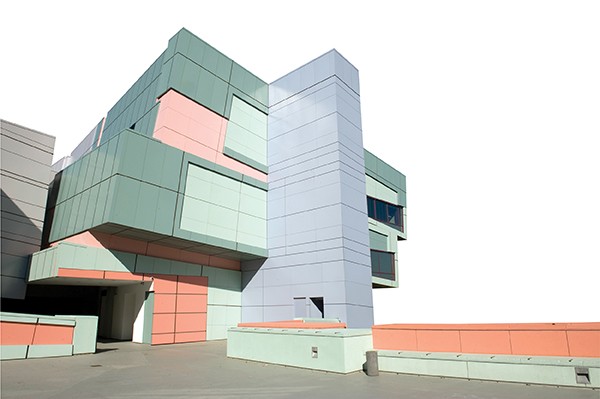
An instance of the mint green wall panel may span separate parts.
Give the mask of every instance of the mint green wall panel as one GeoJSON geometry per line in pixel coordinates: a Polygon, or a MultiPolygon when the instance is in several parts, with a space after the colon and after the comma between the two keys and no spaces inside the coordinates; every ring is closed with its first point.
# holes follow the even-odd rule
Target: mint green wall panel
{"type": "Polygon", "coordinates": [[[157,215],[158,200],[160,188],[155,186],[143,183],[140,183],[139,195],[136,200],[137,204],[134,222],[134,226],[145,230],[152,231],[154,230],[154,220],[157,215]]]}
{"type": "Polygon", "coordinates": [[[154,226],[153,231],[163,234],[171,235],[173,234],[174,220],[174,215],[176,210],[177,200],[177,193],[164,189],[160,189],[159,192],[156,210],[156,216],[154,220],[154,226]]]}
{"type": "Polygon", "coordinates": [[[190,197],[186,197],[183,206],[180,228],[186,230],[205,235],[208,230],[208,206],[206,202],[190,197]]]}
{"type": "Polygon", "coordinates": [[[101,179],[102,180],[106,179],[112,175],[113,168],[115,168],[115,164],[117,160],[116,157],[117,149],[120,138],[119,136],[109,140],[106,144],[105,151],[105,161],[102,174],[101,179]]]}
{"type": "Polygon", "coordinates": [[[27,352],[28,348],[28,345],[2,345],[0,351],[0,360],[4,360],[25,359],[27,352]]]}
{"type": "Polygon", "coordinates": [[[383,251],[389,251],[388,244],[388,238],[386,235],[370,230],[369,229],[370,247],[372,249],[383,251]]]}
{"type": "Polygon", "coordinates": [[[228,84],[207,70],[178,53],[174,55],[169,79],[167,82],[167,88],[171,87],[202,105],[221,115],[224,115],[228,84]]]}
{"type": "Polygon", "coordinates": [[[147,292],[146,297],[144,303],[144,315],[143,334],[142,343],[147,344],[151,344],[152,326],[153,321],[154,301],[154,292],[147,292]]]}
{"type": "Polygon", "coordinates": [[[141,178],[145,164],[146,151],[148,144],[148,140],[137,134],[122,134],[119,138],[119,143],[117,151],[117,158],[119,161],[114,172],[126,176],[141,180],[141,178]]]}
{"type": "Polygon", "coordinates": [[[236,211],[218,206],[219,205],[209,204],[208,229],[207,234],[213,237],[235,242],[236,238],[237,222],[238,214],[236,211]]]}
{"type": "Polygon", "coordinates": [[[269,110],[268,106],[265,105],[246,93],[237,88],[233,86],[229,85],[228,89],[227,100],[225,111],[225,118],[229,119],[232,107],[233,98],[237,97],[265,114],[268,114],[269,110]]]}
{"type": "MultiPolygon", "coordinates": [[[[98,205],[98,200],[100,189],[100,185],[98,184],[94,186],[89,190],[89,197],[87,202],[88,204],[86,212],[84,214],[84,219],[83,224],[85,228],[89,228],[93,226],[94,216],[97,209],[96,208],[98,205]]],[[[101,206],[105,205],[102,202],[101,206]]]]}
{"type": "Polygon", "coordinates": [[[195,165],[189,164],[182,207],[180,228],[194,233],[207,235],[207,242],[214,245],[225,247],[230,247],[232,243],[238,243],[233,247],[239,249],[241,244],[259,249],[266,248],[266,192],[260,189],[195,165]]]}
{"type": "Polygon", "coordinates": [[[240,201],[239,211],[244,213],[250,215],[263,219],[266,219],[266,208],[267,192],[247,184],[241,184],[240,201]]]}
{"type": "Polygon", "coordinates": [[[223,80],[228,82],[231,69],[232,61],[202,40],[183,28],[173,39],[175,39],[169,43],[169,47],[175,47],[171,54],[178,52],[200,65],[223,80]]]}
{"type": "Polygon", "coordinates": [[[130,178],[119,176],[117,175],[111,179],[114,187],[114,192],[112,196],[114,202],[113,202],[109,216],[109,220],[116,223],[128,226],[134,226],[135,215],[138,204],[140,188],[140,182],[130,178]]]}
{"type": "Polygon", "coordinates": [[[242,213],[239,214],[237,237],[236,236],[236,241],[243,244],[264,248],[266,248],[266,223],[264,219],[242,213]]]}
{"type": "Polygon", "coordinates": [[[98,168],[97,163],[97,152],[93,151],[86,155],[88,159],[88,166],[86,171],[84,180],[83,185],[84,188],[89,187],[92,185],[93,177],[97,168],[98,168]]]}
{"type": "Polygon", "coordinates": [[[364,149],[365,167],[366,174],[397,192],[402,191],[406,192],[406,177],[401,173],[368,151],[364,149]]]}
{"type": "Polygon", "coordinates": [[[79,210],[77,213],[76,221],[74,229],[76,231],[82,231],[86,227],[84,223],[86,216],[86,211],[87,211],[90,198],[90,191],[89,189],[78,195],[81,198],[80,203],[79,210]]]}
{"type": "MultiPolygon", "coordinates": [[[[104,130],[101,139],[102,144],[126,128],[130,128],[135,123],[141,120],[155,104],[156,101],[158,85],[163,65],[163,53],[134,84],[107,114],[104,130]]],[[[149,133],[145,131],[141,133],[149,133]]]]}
{"type": "MultiPolygon", "coordinates": [[[[232,99],[230,118],[227,128],[225,146],[226,149],[232,150],[236,153],[228,154],[233,156],[237,153],[249,158],[265,168],[267,163],[267,115],[249,104],[234,96],[232,99]]],[[[239,161],[244,162],[244,159],[238,159],[239,161]]]]}
{"type": "Polygon", "coordinates": [[[71,210],[68,222],[66,226],[66,231],[68,235],[70,232],[74,231],[79,210],[79,206],[81,198],[78,194],[71,199],[67,201],[67,208],[71,210]]]}
{"type": "Polygon", "coordinates": [[[98,192],[94,209],[93,219],[91,225],[97,226],[102,223],[105,219],[105,211],[107,206],[110,207],[111,200],[108,199],[108,195],[110,180],[106,180],[98,184],[98,192]]]}
{"type": "Polygon", "coordinates": [[[368,196],[382,200],[393,204],[397,204],[398,197],[398,193],[390,188],[371,177],[367,175],[366,178],[366,192],[368,196]]]}
{"type": "Polygon", "coordinates": [[[42,358],[49,357],[70,356],[72,355],[73,345],[30,345],[28,352],[28,358],[42,358]]]}
{"type": "Polygon", "coordinates": [[[268,85],[245,69],[238,64],[234,62],[232,66],[230,84],[265,105],[268,105],[268,85]]]}

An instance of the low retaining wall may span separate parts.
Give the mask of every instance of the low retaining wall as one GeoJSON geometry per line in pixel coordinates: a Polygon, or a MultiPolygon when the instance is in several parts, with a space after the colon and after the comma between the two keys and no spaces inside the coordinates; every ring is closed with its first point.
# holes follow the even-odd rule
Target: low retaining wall
{"type": "Polygon", "coordinates": [[[233,327],[228,330],[227,353],[228,357],[290,366],[302,368],[342,373],[348,373],[361,370],[365,361],[365,353],[372,348],[371,330],[367,329],[347,329],[343,328],[329,329],[312,329],[249,327],[233,327]]]}
{"type": "Polygon", "coordinates": [[[379,371],[398,373],[484,380],[565,386],[600,388],[600,359],[592,358],[542,357],[530,357],[507,355],[492,355],[416,352],[403,352],[380,350],[378,354],[379,371]]]}
{"type": "Polygon", "coordinates": [[[98,320],[97,316],[72,316],[68,315],[56,316],[51,316],[24,314],[0,312],[0,359],[4,360],[47,357],[68,356],[75,354],[94,353],[96,349],[96,336],[98,320]]]}
{"type": "Polygon", "coordinates": [[[380,371],[401,373],[527,383],[600,388],[600,323],[540,323],[536,324],[399,324],[373,326],[373,346],[378,352],[380,371]]]}
{"type": "Polygon", "coordinates": [[[373,340],[374,348],[380,350],[442,352],[541,356],[590,357],[600,357],[600,323],[539,323],[535,324],[396,324],[373,326],[373,340]]]}

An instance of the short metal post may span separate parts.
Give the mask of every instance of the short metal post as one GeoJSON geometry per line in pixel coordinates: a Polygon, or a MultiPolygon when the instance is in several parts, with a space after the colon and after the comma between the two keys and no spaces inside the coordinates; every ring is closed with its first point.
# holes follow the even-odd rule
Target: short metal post
{"type": "Polygon", "coordinates": [[[366,374],[369,376],[378,376],[379,374],[378,361],[377,351],[367,351],[366,354],[366,374]]]}

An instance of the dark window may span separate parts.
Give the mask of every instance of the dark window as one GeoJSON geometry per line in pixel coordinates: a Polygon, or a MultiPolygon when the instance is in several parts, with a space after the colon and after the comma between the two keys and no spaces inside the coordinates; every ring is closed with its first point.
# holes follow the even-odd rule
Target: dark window
{"type": "Polygon", "coordinates": [[[387,252],[370,249],[371,257],[372,276],[377,277],[383,278],[391,280],[395,280],[395,261],[393,252],[387,252]]]}
{"type": "Polygon", "coordinates": [[[402,232],[403,230],[402,207],[377,199],[371,197],[367,197],[368,212],[368,216],[372,218],[381,222],[399,227],[402,232]]]}

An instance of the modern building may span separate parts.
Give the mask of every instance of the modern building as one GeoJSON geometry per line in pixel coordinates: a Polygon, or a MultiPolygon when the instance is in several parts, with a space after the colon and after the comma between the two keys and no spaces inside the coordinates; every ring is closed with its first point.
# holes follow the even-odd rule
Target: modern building
{"type": "MultiPolygon", "coordinates": [[[[269,84],[184,29],[169,40],[168,47],[69,155],[54,165],[55,176],[49,190],[45,218],[39,213],[46,201],[43,183],[35,201],[35,242],[20,257],[32,253],[29,267],[4,262],[4,241],[11,233],[11,227],[4,228],[5,199],[19,204],[25,189],[16,189],[2,196],[3,225],[2,292],[4,311],[99,315],[98,335],[150,344],[165,344],[226,338],[227,329],[240,323],[310,318],[337,318],[349,326],[370,328],[373,323],[372,288],[398,287],[398,242],[406,239],[406,182],[402,174],[363,148],[358,70],[334,49],[269,84]],[[43,224],[44,238],[39,251],[43,224]]],[[[40,182],[50,181],[48,156],[52,156],[51,138],[38,139],[42,153],[26,157],[41,160],[44,169],[33,162],[19,166],[26,170],[38,168],[40,182]]],[[[3,141],[2,179],[5,174],[3,141]]],[[[30,150],[15,150],[18,155],[30,150]]]]}

